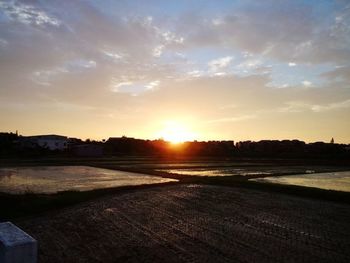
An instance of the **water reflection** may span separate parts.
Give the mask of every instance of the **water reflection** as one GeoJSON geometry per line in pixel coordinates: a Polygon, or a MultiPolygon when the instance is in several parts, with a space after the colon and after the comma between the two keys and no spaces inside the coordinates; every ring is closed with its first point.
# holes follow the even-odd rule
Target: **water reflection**
{"type": "Polygon", "coordinates": [[[283,184],[295,185],[302,186],[313,187],[330,190],[334,190],[350,192],[350,171],[343,172],[333,172],[321,173],[309,174],[293,175],[285,176],[269,177],[254,179],[250,179],[259,182],[265,182],[283,184]]]}
{"type": "Polygon", "coordinates": [[[177,180],[141,174],[105,169],[83,166],[43,166],[39,167],[7,168],[0,168],[0,192],[13,193],[23,193],[27,192],[40,193],[55,193],[61,191],[71,190],[84,191],[96,189],[122,186],[161,183],[173,181],[177,181],[177,180]]]}
{"type": "Polygon", "coordinates": [[[14,175],[16,175],[16,170],[14,169],[0,169],[0,181],[1,179],[2,178],[7,177],[9,178],[14,175]]]}
{"type": "Polygon", "coordinates": [[[199,176],[226,176],[239,175],[243,176],[254,175],[270,175],[271,173],[267,171],[253,171],[245,169],[227,169],[223,168],[217,169],[210,169],[206,168],[204,169],[165,169],[159,170],[157,171],[162,171],[168,173],[180,175],[199,176]]]}
{"type": "Polygon", "coordinates": [[[247,166],[245,167],[208,167],[184,168],[180,167],[157,169],[155,170],[158,171],[179,175],[198,176],[235,176],[260,177],[265,177],[271,175],[304,174],[312,174],[316,172],[325,172],[332,171],[333,168],[326,167],[306,166],[259,166],[251,167],[247,166]]]}

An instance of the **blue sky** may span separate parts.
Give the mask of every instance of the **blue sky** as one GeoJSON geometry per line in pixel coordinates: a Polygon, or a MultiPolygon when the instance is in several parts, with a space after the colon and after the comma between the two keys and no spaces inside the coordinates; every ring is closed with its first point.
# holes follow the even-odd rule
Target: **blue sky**
{"type": "Polygon", "coordinates": [[[101,139],[110,136],[127,135],[144,138],[156,138],[164,135],[161,131],[169,131],[168,123],[177,123],[179,129],[197,139],[228,139],[239,140],[254,139],[300,139],[308,141],[328,140],[333,137],[340,142],[350,142],[350,125],[348,121],[350,110],[350,7],[349,1],[252,1],[125,1],[24,1],[0,1],[0,75],[2,82],[0,89],[0,112],[1,129],[7,131],[21,130],[23,134],[58,133],[70,136],[101,139]]]}

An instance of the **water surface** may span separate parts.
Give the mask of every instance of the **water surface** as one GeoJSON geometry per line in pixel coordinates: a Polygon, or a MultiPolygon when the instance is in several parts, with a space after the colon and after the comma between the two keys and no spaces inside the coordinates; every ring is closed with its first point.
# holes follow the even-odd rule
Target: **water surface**
{"type": "Polygon", "coordinates": [[[4,168],[0,168],[0,192],[21,194],[26,192],[37,193],[53,193],[70,190],[83,191],[105,188],[136,185],[159,183],[169,182],[177,180],[142,174],[120,171],[83,166],[40,166],[36,167],[4,168]]]}
{"type": "Polygon", "coordinates": [[[228,176],[239,175],[243,176],[252,175],[268,175],[272,174],[268,171],[259,171],[246,169],[234,168],[220,168],[216,169],[210,168],[199,168],[195,169],[159,169],[156,171],[160,171],[168,173],[180,175],[199,176],[228,176]]]}
{"type": "Polygon", "coordinates": [[[314,187],[324,189],[350,192],[350,171],[345,171],[341,172],[330,172],[324,173],[306,174],[294,175],[269,177],[254,179],[250,179],[259,182],[265,182],[283,184],[302,186],[310,187],[314,187]]]}
{"type": "Polygon", "coordinates": [[[221,167],[215,168],[211,167],[195,168],[185,168],[163,169],[157,169],[155,170],[173,174],[181,175],[198,176],[246,176],[257,177],[269,175],[284,174],[307,173],[313,173],[316,171],[313,169],[319,169],[316,167],[312,167],[298,166],[290,167],[286,166],[280,167],[281,166],[267,167],[258,166],[256,167],[221,167]]]}

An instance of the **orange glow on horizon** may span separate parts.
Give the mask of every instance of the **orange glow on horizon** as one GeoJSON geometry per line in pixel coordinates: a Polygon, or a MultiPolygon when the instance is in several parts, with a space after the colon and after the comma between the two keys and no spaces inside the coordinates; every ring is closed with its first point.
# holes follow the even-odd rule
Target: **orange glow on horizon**
{"type": "Polygon", "coordinates": [[[161,137],[166,141],[168,141],[175,145],[176,144],[182,143],[186,141],[191,141],[195,140],[196,137],[194,133],[190,131],[188,127],[185,125],[181,123],[174,121],[168,121],[164,123],[164,127],[162,131],[160,133],[160,137],[161,137]]]}

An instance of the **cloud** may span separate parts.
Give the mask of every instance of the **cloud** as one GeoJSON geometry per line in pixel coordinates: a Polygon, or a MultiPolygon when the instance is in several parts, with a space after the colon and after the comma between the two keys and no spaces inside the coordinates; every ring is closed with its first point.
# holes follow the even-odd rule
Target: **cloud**
{"type": "Polygon", "coordinates": [[[278,112],[287,113],[296,113],[305,112],[306,110],[310,110],[312,107],[313,106],[309,104],[302,101],[293,101],[289,102],[286,102],[287,106],[277,109],[278,112]]]}
{"type": "Polygon", "coordinates": [[[306,87],[308,87],[312,86],[312,82],[308,81],[309,80],[304,80],[303,82],[302,80],[302,84],[306,87]]]}
{"type": "Polygon", "coordinates": [[[32,74],[31,79],[35,82],[41,85],[47,86],[51,86],[53,81],[57,78],[65,74],[70,74],[83,73],[83,72],[95,69],[97,67],[97,63],[93,60],[89,60],[79,59],[80,60],[76,60],[68,61],[62,65],[55,67],[51,69],[47,69],[35,71],[32,74]]]}
{"type": "Polygon", "coordinates": [[[117,53],[115,53],[111,52],[104,50],[101,52],[113,61],[116,62],[118,62],[123,58],[125,57],[125,54],[117,53]]]}
{"type": "Polygon", "coordinates": [[[299,113],[307,111],[311,111],[316,113],[320,113],[329,111],[345,109],[350,108],[350,99],[348,99],[348,100],[330,103],[322,105],[318,104],[313,104],[301,101],[296,101],[286,102],[287,106],[282,108],[278,109],[278,112],[293,113],[299,113]]]}
{"type": "Polygon", "coordinates": [[[321,74],[321,76],[326,78],[331,81],[335,81],[339,82],[339,81],[347,83],[345,84],[350,84],[350,66],[346,65],[348,66],[340,66],[336,67],[332,70],[321,74]]]}
{"type": "Polygon", "coordinates": [[[77,60],[71,61],[67,63],[66,64],[66,69],[69,71],[73,71],[78,70],[78,71],[82,69],[87,69],[96,68],[97,66],[97,65],[96,61],[92,60],[89,60],[79,59],[77,60]]]}
{"type": "Polygon", "coordinates": [[[153,81],[149,83],[145,86],[147,90],[153,90],[157,87],[159,86],[160,82],[159,80],[154,80],[156,81],[153,81]]]}
{"type": "Polygon", "coordinates": [[[209,63],[208,61],[209,70],[212,72],[216,72],[220,70],[226,69],[230,64],[233,59],[233,57],[231,56],[227,56],[225,57],[220,58],[213,60],[212,59],[209,63]]]}
{"type": "Polygon", "coordinates": [[[26,4],[14,1],[10,1],[8,2],[0,2],[0,7],[3,11],[7,18],[11,20],[17,21],[24,24],[32,24],[40,26],[43,25],[49,25],[57,27],[61,25],[61,21],[52,16],[48,15],[46,12],[28,4],[26,4]]]}
{"type": "Polygon", "coordinates": [[[33,72],[32,78],[34,81],[35,82],[41,85],[47,86],[51,86],[51,81],[58,75],[62,73],[67,73],[67,70],[64,68],[59,67],[51,70],[45,70],[37,71],[33,72]]]}
{"type": "Polygon", "coordinates": [[[297,63],[313,63],[317,64],[330,62],[337,63],[345,63],[350,60],[350,9],[343,3],[331,3],[326,7],[299,1],[282,1],[278,2],[270,0],[263,3],[256,1],[250,1],[242,3],[231,10],[226,10],[226,14],[220,18],[221,23],[214,23],[206,18],[199,15],[194,16],[191,22],[184,20],[187,25],[187,30],[181,29],[185,33],[188,44],[207,46],[219,46],[236,50],[243,50],[247,52],[283,61],[297,63]]]}
{"type": "Polygon", "coordinates": [[[188,76],[193,77],[200,77],[204,75],[204,72],[199,70],[194,70],[187,72],[188,76]]]}
{"type": "Polygon", "coordinates": [[[213,19],[212,20],[212,24],[215,26],[219,26],[225,23],[224,22],[221,18],[215,18],[213,19]]]}
{"type": "Polygon", "coordinates": [[[261,66],[262,65],[262,61],[259,59],[249,59],[247,60],[246,60],[241,63],[237,66],[238,69],[247,70],[255,69],[261,66]]]}
{"type": "Polygon", "coordinates": [[[166,46],[163,45],[159,45],[153,49],[153,56],[156,57],[160,57],[162,55],[164,47],[166,46]]]}
{"type": "Polygon", "coordinates": [[[8,45],[8,41],[5,40],[0,38],[0,47],[6,47],[8,45]]]}
{"type": "Polygon", "coordinates": [[[333,110],[343,109],[350,108],[350,99],[348,100],[342,101],[340,102],[332,103],[325,105],[314,105],[311,107],[312,111],[317,112],[321,112],[333,110]]]}
{"type": "Polygon", "coordinates": [[[115,84],[112,85],[111,90],[114,92],[121,92],[121,88],[126,87],[133,85],[133,82],[128,81],[126,82],[122,82],[115,84]]]}
{"type": "Polygon", "coordinates": [[[150,82],[146,82],[141,80],[135,81],[129,81],[119,82],[118,83],[116,79],[113,79],[111,85],[110,83],[110,88],[112,92],[119,93],[128,93],[132,95],[133,96],[137,96],[141,94],[142,93],[149,91],[153,91],[159,86],[160,82],[159,80],[155,80],[150,82]]]}
{"type": "Polygon", "coordinates": [[[146,76],[149,81],[174,74],[171,65],[156,64],[153,60],[155,55],[162,55],[160,48],[154,54],[154,46],[171,49],[181,44],[184,40],[168,29],[164,30],[154,24],[153,20],[148,17],[124,16],[126,17],[108,16],[96,7],[86,2],[74,2],[68,1],[63,5],[52,2],[43,4],[34,2],[29,5],[16,2],[3,3],[0,12],[10,19],[0,21],[1,43],[0,76],[4,84],[0,89],[0,94],[9,92],[5,90],[11,89],[11,93],[20,93],[24,83],[28,90],[37,85],[54,87],[44,92],[66,93],[72,82],[77,86],[72,88],[70,93],[78,93],[81,85],[85,85],[85,93],[105,92],[109,89],[109,82],[117,75],[119,80],[123,75],[127,79],[137,80],[140,76],[146,76]],[[100,85],[86,85],[84,80],[88,74],[92,76],[97,75],[105,78],[100,85]],[[17,21],[17,17],[10,12],[16,12],[28,13],[24,21],[17,21]],[[44,13],[53,20],[44,20],[44,13]],[[52,24],[55,20],[59,21],[59,26],[52,24]],[[67,9],[71,10],[71,15],[65,13],[67,9]]]}
{"type": "Polygon", "coordinates": [[[170,31],[164,31],[166,32],[162,32],[161,35],[162,35],[164,39],[167,44],[174,44],[172,43],[179,44],[183,44],[184,42],[184,38],[182,37],[177,36],[176,34],[170,31]]]}
{"type": "Polygon", "coordinates": [[[212,120],[208,121],[206,122],[208,123],[218,123],[231,122],[235,122],[247,120],[253,119],[257,117],[256,115],[245,115],[241,116],[229,117],[217,119],[212,120]]]}

